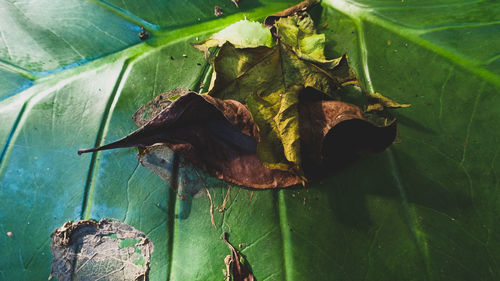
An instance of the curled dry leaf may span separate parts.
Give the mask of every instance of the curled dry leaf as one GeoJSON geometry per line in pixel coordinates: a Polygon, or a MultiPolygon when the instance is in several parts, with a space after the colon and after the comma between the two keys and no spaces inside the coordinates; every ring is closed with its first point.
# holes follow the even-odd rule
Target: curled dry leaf
{"type": "MultiPolygon", "coordinates": [[[[153,160],[164,157],[167,147],[182,156],[190,162],[213,176],[231,183],[256,188],[288,187],[299,183],[303,180],[294,173],[266,167],[262,164],[256,152],[260,134],[250,112],[245,105],[233,100],[222,100],[209,96],[181,90],[177,90],[159,96],[139,109],[133,116],[135,122],[140,128],[129,135],[115,142],[96,148],[80,150],[81,153],[124,147],[142,147],[139,157],[142,164],[167,180],[154,165],[161,165],[161,161],[153,160]],[[182,93],[173,103],[167,97],[174,97],[182,93]]],[[[316,136],[312,138],[305,137],[301,144],[303,151],[314,152],[307,156],[311,163],[323,163],[324,152],[331,151],[322,145],[323,141],[336,126],[344,122],[355,119],[367,124],[360,129],[375,128],[367,133],[337,134],[334,138],[345,138],[348,143],[359,144],[360,146],[353,145],[347,149],[353,153],[365,150],[372,150],[371,140],[381,138],[388,141],[374,145],[379,149],[383,149],[392,143],[395,136],[395,125],[389,130],[380,129],[366,121],[358,107],[339,101],[318,101],[320,102],[301,103],[298,109],[304,115],[300,134],[316,136]],[[360,136],[366,137],[366,141],[349,140],[360,136]],[[377,134],[387,134],[380,138],[377,134]],[[318,152],[313,149],[322,147],[318,152]]],[[[356,127],[358,123],[353,123],[347,128],[356,127]]]]}
{"type": "Polygon", "coordinates": [[[301,146],[303,158],[304,169],[309,177],[316,176],[322,176],[322,173],[327,173],[332,170],[339,167],[345,166],[355,155],[368,152],[378,152],[382,151],[390,145],[394,141],[397,131],[395,119],[386,126],[378,126],[367,120],[363,115],[359,107],[348,103],[336,101],[319,101],[317,102],[305,102],[300,104],[300,131],[302,146],[301,146]]]}

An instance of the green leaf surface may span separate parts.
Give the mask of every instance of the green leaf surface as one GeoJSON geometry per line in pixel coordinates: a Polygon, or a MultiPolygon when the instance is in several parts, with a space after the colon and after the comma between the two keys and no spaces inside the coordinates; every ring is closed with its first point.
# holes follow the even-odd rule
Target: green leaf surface
{"type": "Polygon", "coordinates": [[[313,11],[320,32],[326,33],[326,57],[336,57],[348,52],[350,62],[368,90],[380,92],[391,99],[413,104],[410,108],[397,111],[400,142],[381,154],[366,156],[318,184],[282,190],[254,191],[227,184],[209,177],[168,153],[157,162],[169,179],[168,183],[137,163],[135,148],[77,156],[77,149],[111,142],[135,129],[131,117],[135,110],[161,92],[181,87],[197,90],[210,74],[202,54],[189,45],[248,15],[249,19],[262,18],[297,2],[241,0],[240,10],[227,8],[228,17],[214,18],[212,6],[206,14],[183,2],[168,7],[175,15],[161,17],[163,6],[152,9],[133,8],[135,1],[114,3],[75,1],[0,1],[0,30],[5,39],[0,40],[0,82],[0,88],[0,178],[0,280],[39,280],[49,277],[52,256],[49,247],[51,231],[70,219],[113,217],[132,225],[152,239],[155,249],[151,258],[150,280],[223,280],[224,256],[231,253],[220,237],[223,231],[230,233],[229,239],[244,255],[258,280],[498,280],[500,276],[500,174],[499,151],[500,65],[498,41],[500,9],[495,1],[364,1],[325,0],[313,11]],[[138,25],[146,21],[155,25],[152,39],[138,45],[138,25]],[[204,186],[210,191],[214,207],[221,205],[229,193],[224,213],[214,209],[215,229],[210,222],[210,201],[204,186]],[[91,62],[75,67],[82,59],[70,45],[91,62]],[[177,188],[183,196],[176,195],[169,187],[177,188]],[[106,32],[91,29],[91,22],[106,32]]]}
{"type": "Polygon", "coordinates": [[[264,24],[254,21],[242,20],[233,24],[214,34],[204,42],[195,45],[193,46],[203,52],[208,59],[210,55],[209,48],[218,47],[222,47],[224,43],[229,42],[237,48],[245,48],[263,46],[271,47],[274,42],[271,34],[268,29],[264,24]]]}
{"type": "Polygon", "coordinates": [[[93,59],[122,49],[140,41],[137,35],[140,29],[137,25],[129,22],[89,1],[67,0],[18,1],[2,0],[0,4],[0,32],[1,36],[0,45],[0,62],[5,62],[16,66],[21,69],[33,72],[39,75],[44,75],[57,69],[70,67],[74,64],[81,64],[93,59]]]}
{"type": "MultiPolygon", "coordinates": [[[[209,0],[194,0],[190,1],[180,0],[165,1],[157,0],[147,0],[143,1],[127,0],[99,0],[103,4],[109,6],[125,16],[128,16],[141,22],[145,25],[151,25],[156,29],[169,29],[178,27],[195,25],[204,22],[215,19],[214,7],[218,6],[222,8],[224,16],[232,15],[238,13],[252,14],[253,10],[257,8],[263,8],[269,10],[282,5],[288,1],[278,0],[240,1],[238,7],[231,1],[209,0]]],[[[294,0],[288,3],[294,3],[294,0]]]]}
{"type": "Polygon", "coordinates": [[[0,101],[23,90],[31,86],[34,83],[30,80],[14,72],[9,71],[5,69],[0,68],[0,101]]]}

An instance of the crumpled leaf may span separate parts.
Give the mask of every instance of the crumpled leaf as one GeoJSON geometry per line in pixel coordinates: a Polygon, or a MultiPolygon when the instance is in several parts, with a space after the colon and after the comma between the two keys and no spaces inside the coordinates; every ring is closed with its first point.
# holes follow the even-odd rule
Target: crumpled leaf
{"type": "MultiPolygon", "coordinates": [[[[301,150],[312,151],[306,157],[309,166],[322,165],[333,150],[343,154],[356,153],[363,150],[383,149],[393,142],[396,132],[396,122],[379,127],[365,120],[358,107],[337,101],[342,98],[342,89],[349,85],[359,85],[356,76],[348,64],[346,55],[335,59],[326,59],[324,53],[325,35],[316,33],[313,21],[303,10],[317,1],[306,1],[280,14],[275,15],[276,44],[272,46],[245,47],[250,41],[240,41],[240,47],[230,43],[232,33],[249,22],[242,22],[195,47],[207,51],[209,47],[223,43],[213,62],[214,72],[208,95],[201,96],[191,92],[168,93],[173,98],[182,95],[171,104],[160,96],[139,110],[134,116],[135,123],[142,127],[121,140],[101,147],[78,151],[82,153],[121,147],[137,146],[141,148],[140,161],[160,176],[164,174],[153,159],[165,154],[163,150],[151,146],[155,144],[164,144],[210,174],[229,182],[256,188],[283,187],[306,181],[301,150]],[[330,101],[316,102],[321,114],[310,120],[307,127],[301,124],[301,111],[307,112],[309,106],[300,101],[300,95],[307,95],[311,90],[325,94],[330,101]],[[317,139],[309,139],[303,134],[316,135],[317,139]],[[340,131],[333,129],[342,123],[340,131]],[[334,143],[333,147],[323,143],[334,143]],[[155,117],[151,119],[147,118],[148,114],[155,117]],[[307,148],[312,144],[316,146],[311,149],[307,148]]],[[[394,106],[400,105],[378,94],[370,94],[370,98],[378,103],[394,106]]],[[[345,159],[337,157],[336,161],[342,163],[345,159]]]]}
{"type": "MultiPolygon", "coordinates": [[[[97,148],[80,150],[79,154],[114,148],[140,146],[139,161],[166,181],[170,180],[163,171],[169,168],[167,148],[171,149],[199,168],[220,179],[240,185],[257,188],[271,188],[292,186],[302,182],[302,178],[293,172],[270,168],[263,165],[257,154],[257,141],[261,136],[248,108],[236,100],[222,100],[209,96],[183,90],[176,90],[160,95],[139,109],[133,116],[133,120],[140,128],[127,136],[115,142],[97,148]],[[172,102],[169,99],[181,95],[172,102]]],[[[338,101],[297,102],[298,111],[307,115],[298,117],[306,121],[301,122],[300,132],[302,135],[315,136],[311,139],[306,137],[299,143],[300,149],[312,153],[305,158],[312,164],[323,164],[324,153],[333,150],[323,145],[323,141],[339,125],[352,120],[360,120],[350,125],[344,125],[347,134],[334,134],[332,144],[338,137],[349,145],[340,149],[353,153],[371,149],[376,143],[377,149],[383,149],[392,143],[396,134],[396,127],[392,126],[388,129],[384,127],[378,127],[365,120],[358,107],[338,101]],[[357,141],[351,138],[363,137],[365,141],[357,141]],[[361,122],[363,132],[356,132],[361,122]],[[377,139],[383,139],[387,142],[372,142],[377,139]],[[319,152],[313,149],[320,148],[319,152]]]]}
{"type": "Polygon", "coordinates": [[[247,105],[258,127],[260,135],[257,151],[260,159],[266,167],[292,172],[305,180],[302,164],[300,148],[299,119],[299,93],[306,88],[311,88],[326,94],[332,99],[341,100],[340,89],[348,85],[360,85],[355,75],[348,65],[346,56],[330,60],[326,59],[324,54],[325,34],[317,34],[312,19],[305,13],[298,15],[297,11],[305,9],[314,1],[307,1],[290,11],[293,16],[279,18],[274,25],[277,31],[277,43],[274,47],[238,48],[227,42],[223,45],[214,61],[215,78],[210,86],[209,95],[223,99],[234,99],[247,105]]]}
{"type": "Polygon", "coordinates": [[[150,266],[150,256],[153,251],[153,244],[144,234],[127,224],[113,219],[103,219],[98,222],[91,220],[84,220],[76,222],[68,222],[54,231],[51,236],[52,240],[51,247],[54,258],[52,265],[52,271],[49,280],[54,276],[60,281],[93,280],[111,280],[126,281],[147,280],[150,266]]]}
{"type": "MultiPolygon", "coordinates": [[[[299,18],[295,16],[278,21],[277,26],[280,34],[285,34],[286,41],[279,38],[277,46],[239,49],[228,43],[224,44],[214,62],[214,67],[216,78],[208,94],[223,99],[233,99],[247,104],[259,129],[260,135],[258,147],[258,153],[260,160],[269,168],[294,172],[299,176],[303,177],[300,155],[300,144],[298,114],[298,93],[306,87],[311,87],[325,93],[333,93],[334,89],[341,87],[342,83],[330,73],[312,61],[301,59],[294,50],[302,49],[300,45],[290,46],[283,43],[291,40],[298,29],[288,32],[287,25],[290,21],[298,22],[299,18]]],[[[334,67],[340,64],[341,58],[328,62],[328,67],[334,67]]]]}
{"type": "Polygon", "coordinates": [[[228,234],[224,232],[222,238],[231,251],[231,255],[226,256],[224,260],[226,267],[226,281],[254,281],[255,278],[251,271],[243,264],[241,255],[238,250],[236,250],[234,246],[228,241],[228,234]]]}

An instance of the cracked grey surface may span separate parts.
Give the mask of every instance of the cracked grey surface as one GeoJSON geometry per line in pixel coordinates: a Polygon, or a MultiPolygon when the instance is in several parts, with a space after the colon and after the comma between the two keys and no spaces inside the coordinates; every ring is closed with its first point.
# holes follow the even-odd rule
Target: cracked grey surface
{"type": "Polygon", "coordinates": [[[52,265],[52,272],[49,279],[55,276],[59,281],[76,280],[82,281],[113,280],[121,281],[130,280],[147,280],[149,269],[150,256],[153,251],[153,244],[144,234],[126,223],[111,219],[103,219],[100,221],[84,220],[73,223],[68,222],[53,232],[51,247],[54,258],[52,265]]]}

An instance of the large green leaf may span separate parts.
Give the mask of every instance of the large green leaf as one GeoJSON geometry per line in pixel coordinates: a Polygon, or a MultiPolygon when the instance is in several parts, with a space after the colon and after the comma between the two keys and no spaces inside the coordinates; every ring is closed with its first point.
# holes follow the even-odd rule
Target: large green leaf
{"type": "Polygon", "coordinates": [[[500,6],[494,1],[326,0],[313,11],[321,32],[326,33],[328,57],[337,57],[345,52],[367,88],[413,106],[397,112],[400,141],[382,154],[367,156],[317,184],[276,191],[255,191],[231,186],[225,213],[214,212],[216,229],[210,223],[210,202],[204,190],[207,185],[215,205],[221,205],[229,186],[179,163],[172,154],[165,155],[164,171],[169,179],[168,183],[137,163],[135,148],[78,156],[75,150],[113,141],[135,129],[130,117],[137,108],[159,93],[179,87],[198,89],[201,82],[207,80],[209,69],[201,53],[191,47],[192,43],[244,17],[259,18],[292,5],[297,1],[262,1],[241,0],[240,11],[229,1],[174,1],[168,6],[162,1],[109,1],[0,1],[0,82],[0,216],[0,280],[44,280],[50,273],[50,233],[67,220],[112,217],[125,221],[149,236],[155,244],[150,280],[222,280],[223,258],[231,252],[220,238],[223,231],[229,232],[232,244],[242,244],[242,251],[259,280],[498,280],[500,276],[500,231],[499,148],[500,68],[500,6]],[[145,25],[154,36],[147,42],[138,44],[139,25],[145,25]],[[213,5],[220,5],[231,15],[220,18],[213,17],[213,5]],[[194,196],[176,196],[169,187],[176,187],[183,193],[199,192],[194,196]]]}

